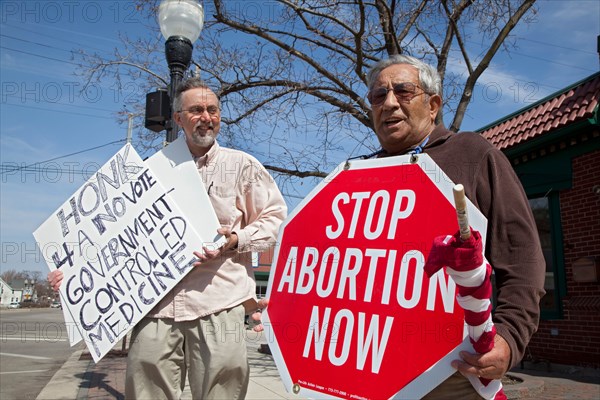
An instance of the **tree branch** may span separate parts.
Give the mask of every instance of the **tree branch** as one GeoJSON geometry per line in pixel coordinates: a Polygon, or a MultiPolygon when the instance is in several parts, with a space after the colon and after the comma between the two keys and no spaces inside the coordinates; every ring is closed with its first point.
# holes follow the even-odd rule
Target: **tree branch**
{"type": "Polygon", "coordinates": [[[359,100],[359,96],[352,91],[346,84],[321,64],[306,54],[264,32],[266,31],[255,26],[248,26],[241,24],[226,17],[222,10],[222,5],[221,0],[214,0],[216,11],[215,19],[219,22],[243,32],[258,36],[268,41],[292,55],[302,60],[312,67],[320,74],[330,80],[337,85],[352,98],[355,100],[359,100]]]}
{"type": "Polygon", "coordinates": [[[311,177],[316,177],[323,178],[327,176],[328,174],[324,172],[318,171],[305,171],[293,170],[275,166],[266,164],[262,165],[268,170],[284,174],[298,177],[302,178],[311,177]]]}
{"type": "MultiPolygon", "coordinates": [[[[429,1],[430,0],[422,0],[415,11],[411,13],[411,14],[408,20],[405,24],[404,29],[401,31],[396,40],[400,42],[404,41],[404,40],[412,28],[416,23],[417,19],[421,16],[422,13],[429,1]]],[[[393,11],[390,15],[391,18],[393,18],[393,11]]],[[[398,42],[397,46],[400,48],[400,44],[398,42]]]]}
{"type": "Polygon", "coordinates": [[[457,22],[460,18],[464,10],[473,4],[474,0],[463,0],[451,13],[447,4],[447,0],[440,1],[441,2],[449,22],[446,37],[443,44],[440,58],[438,61],[438,71],[440,70],[445,71],[449,52],[453,37],[456,37],[460,49],[466,64],[468,73],[472,75],[473,69],[468,54],[466,51],[457,22]]]}
{"type": "Polygon", "coordinates": [[[95,67],[91,69],[92,71],[90,76],[90,80],[93,75],[98,69],[103,69],[107,68],[111,66],[120,65],[124,65],[136,68],[154,77],[159,80],[166,85],[169,83],[162,77],[151,70],[138,64],[126,61],[120,60],[118,61],[111,61],[98,63],[95,67]]]}
{"type": "Polygon", "coordinates": [[[536,0],[525,0],[516,11],[509,19],[504,27],[500,31],[479,64],[468,78],[465,84],[463,92],[453,121],[450,127],[451,130],[457,131],[462,123],[466,109],[471,100],[474,86],[481,75],[487,68],[492,59],[510,32],[521,18],[534,4],[536,0]]]}

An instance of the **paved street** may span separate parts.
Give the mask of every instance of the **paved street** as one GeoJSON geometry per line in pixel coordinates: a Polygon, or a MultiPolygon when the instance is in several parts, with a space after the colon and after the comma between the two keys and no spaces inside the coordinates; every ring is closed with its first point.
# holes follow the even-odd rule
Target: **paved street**
{"type": "MultiPolygon", "coordinates": [[[[99,400],[124,398],[124,382],[126,363],[126,357],[107,356],[97,364],[92,361],[87,350],[80,350],[73,355],[56,374],[40,394],[38,400],[76,399],[99,400]]],[[[597,371],[591,371],[569,366],[568,370],[560,370],[557,365],[552,367],[554,372],[550,372],[546,369],[534,369],[540,365],[527,365],[525,369],[517,368],[509,373],[517,379],[510,385],[504,387],[508,399],[596,400],[600,399],[600,379],[597,371]]],[[[248,357],[250,365],[250,382],[247,396],[247,400],[269,400],[302,399],[305,398],[286,392],[272,357],[257,351],[263,339],[258,335],[249,332],[246,338],[248,349],[248,357]]],[[[191,393],[187,385],[180,400],[191,400],[191,393]]]]}
{"type": "MultiPolygon", "coordinates": [[[[97,364],[93,362],[81,344],[73,349],[69,347],[61,309],[8,310],[4,309],[0,311],[0,400],[42,399],[115,399],[123,398],[125,363],[125,357],[107,357],[97,364]]],[[[568,370],[549,372],[545,369],[531,369],[538,366],[529,366],[524,370],[517,368],[511,373],[524,381],[519,384],[504,386],[509,399],[600,399],[600,379],[597,370],[590,375],[586,375],[583,370],[573,367],[568,370]]],[[[259,353],[257,349],[262,341],[250,333],[247,338],[251,375],[248,399],[280,399],[299,398],[294,395],[286,393],[271,356],[259,353]]],[[[192,399],[187,387],[181,399],[192,399]]]]}
{"type": "Polygon", "coordinates": [[[58,309],[42,308],[44,309],[0,309],[0,399],[5,400],[12,400],[35,399],[38,394],[73,352],[69,345],[62,310],[58,309]]]}

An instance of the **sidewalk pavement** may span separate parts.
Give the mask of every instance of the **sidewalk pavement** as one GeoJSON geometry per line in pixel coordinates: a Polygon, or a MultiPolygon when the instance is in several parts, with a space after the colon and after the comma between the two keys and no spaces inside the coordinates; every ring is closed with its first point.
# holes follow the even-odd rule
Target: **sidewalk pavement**
{"type": "MultiPolygon", "coordinates": [[[[112,351],[96,365],[85,348],[75,351],[36,398],[39,400],[74,399],[80,400],[124,399],[126,357],[120,355],[121,343],[118,343],[112,351]]],[[[509,372],[511,383],[505,382],[504,391],[509,399],[524,399],[567,400],[571,399],[584,400],[600,400],[600,371],[565,366],[525,363],[525,369],[516,368],[509,372]]],[[[248,356],[251,372],[247,400],[298,399],[298,396],[286,392],[271,355],[259,353],[258,349],[262,343],[261,335],[252,331],[247,331],[248,356]]],[[[180,399],[185,400],[193,399],[188,385],[180,399]]]]}

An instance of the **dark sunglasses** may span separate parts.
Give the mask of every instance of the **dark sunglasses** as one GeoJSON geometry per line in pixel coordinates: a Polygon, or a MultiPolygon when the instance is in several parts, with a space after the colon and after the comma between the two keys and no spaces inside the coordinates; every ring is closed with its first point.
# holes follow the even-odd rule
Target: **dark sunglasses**
{"type": "Polygon", "coordinates": [[[392,90],[399,102],[408,103],[415,97],[422,94],[429,94],[416,84],[409,82],[394,84],[392,89],[381,87],[372,89],[367,93],[367,98],[371,105],[380,105],[386,100],[388,92],[392,90]],[[417,93],[417,89],[421,89],[422,93],[417,93]]]}

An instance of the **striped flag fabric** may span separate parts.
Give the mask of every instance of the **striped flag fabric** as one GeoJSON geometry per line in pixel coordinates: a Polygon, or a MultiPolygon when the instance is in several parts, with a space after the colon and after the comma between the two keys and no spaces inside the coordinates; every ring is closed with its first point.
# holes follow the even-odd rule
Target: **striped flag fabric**
{"type": "MultiPolygon", "coordinates": [[[[439,236],[435,238],[427,260],[424,267],[426,274],[430,277],[444,267],[446,272],[453,279],[457,286],[457,302],[464,311],[465,321],[467,323],[470,340],[476,352],[481,354],[489,352],[493,348],[496,331],[491,317],[492,305],[491,301],[492,289],[491,280],[492,268],[483,255],[481,234],[471,229],[471,236],[467,240],[460,239],[460,231],[452,236],[439,236]]],[[[486,399],[501,400],[507,399],[500,380],[491,380],[468,374],[466,376],[480,396],[486,399]]]]}

